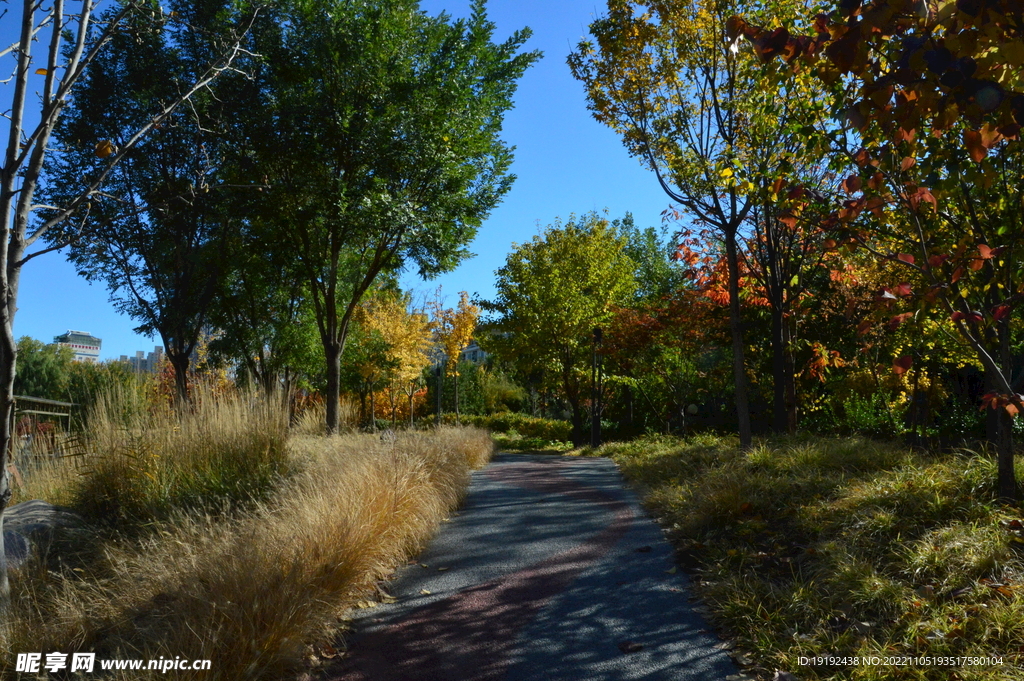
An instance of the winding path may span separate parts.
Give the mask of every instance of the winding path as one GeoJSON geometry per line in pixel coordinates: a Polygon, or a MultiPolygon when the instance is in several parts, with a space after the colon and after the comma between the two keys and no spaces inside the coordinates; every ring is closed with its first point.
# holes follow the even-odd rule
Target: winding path
{"type": "Polygon", "coordinates": [[[488,467],[475,473],[462,513],[452,519],[415,563],[402,569],[390,589],[399,602],[358,611],[349,654],[322,677],[330,681],[554,681],[658,679],[720,681],[738,672],[687,600],[686,578],[673,569],[671,548],[623,484],[614,463],[607,459],[499,454],[488,467]]]}

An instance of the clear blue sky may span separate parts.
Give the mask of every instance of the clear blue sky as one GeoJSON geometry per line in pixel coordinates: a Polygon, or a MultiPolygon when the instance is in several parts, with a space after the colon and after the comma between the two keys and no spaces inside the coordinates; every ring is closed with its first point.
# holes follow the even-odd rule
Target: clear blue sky
{"type": "MultiPolygon", "coordinates": [[[[476,255],[453,272],[426,283],[411,274],[403,278],[403,285],[426,294],[441,285],[449,305],[455,302],[461,289],[488,299],[494,293],[494,271],[502,265],[514,242],[524,243],[556,218],[607,208],[612,218],[631,211],[640,227],[660,225],[660,213],[670,204],[652,173],[642,169],[637,159],[630,158],[616,135],[591,117],[587,110],[581,84],[571,78],[565,59],[584,34],[594,15],[605,12],[605,5],[583,0],[491,0],[488,10],[490,19],[497,25],[496,40],[505,40],[514,30],[527,26],[534,32],[525,49],[540,49],[545,56],[524,75],[517,92],[515,108],[506,115],[503,138],[516,148],[513,171],[519,178],[469,248],[476,255]]],[[[161,341],[133,333],[134,321],[114,311],[104,284],[87,284],[61,256],[54,252],[28,263],[23,272],[15,326],[15,336],[29,335],[47,342],[67,329],[86,330],[101,338],[103,360],[152,348],[161,341]]],[[[421,7],[432,15],[444,11],[456,17],[468,16],[469,0],[426,0],[421,7]]],[[[16,31],[17,13],[12,11],[0,21],[0,38],[5,40],[16,31]]],[[[6,141],[6,127],[0,122],[0,133],[6,141]]],[[[6,71],[9,57],[1,61],[6,71]]],[[[0,101],[10,97],[2,92],[0,101]]]]}

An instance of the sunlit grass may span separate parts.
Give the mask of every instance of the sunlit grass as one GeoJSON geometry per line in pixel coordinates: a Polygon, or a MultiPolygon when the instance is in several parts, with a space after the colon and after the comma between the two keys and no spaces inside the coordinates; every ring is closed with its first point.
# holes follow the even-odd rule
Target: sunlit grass
{"type": "Polygon", "coordinates": [[[763,441],[744,454],[735,439],[704,435],[689,439],[649,438],[582,453],[612,456],[643,494],[647,505],[670,531],[714,622],[755,662],[751,670],[769,679],[777,668],[806,679],[1023,679],[1018,663],[1024,651],[1024,537],[1020,512],[995,503],[995,464],[990,457],[969,452],[928,455],[860,438],[781,438],[763,441]],[[901,666],[798,666],[798,657],[831,656],[1002,656],[1003,665],[954,667],[920,664],[901,666]]]}
{"type": "MultiPolygon", "coordinates": [[[[86,466],[49,487],[73,502],[87,520],[87,527],[64,530],[43,560],[32,561],[12,573],[12,606],[0,628],[0,675],[14,679],[15,653],[38,651],[94,651],[99,658],[180,658],[213,660],[210,672],[173,672],[178,679],[220,680],[294,678],[330,641],[333,646],[346,611],[362,600],[374,598],[379,580],[420,549],[464,495],[471,470],[487,463],[494,448],[487,432],[470,428],[401,433],[391,441],[372,435],[320,436],[288,432],[284,403],[243,397],[202,403],[194,413],[164,422],[164,415],[134,415],[126,421],[112,408],[109,419],[95,421],[91,444],[95,448],[86,466]],[[147,427],[139,428],[136,418],[148,418],[147,427]]],[[[165,677],[135,671],[108,678],[141,679],[165,677]]]]}

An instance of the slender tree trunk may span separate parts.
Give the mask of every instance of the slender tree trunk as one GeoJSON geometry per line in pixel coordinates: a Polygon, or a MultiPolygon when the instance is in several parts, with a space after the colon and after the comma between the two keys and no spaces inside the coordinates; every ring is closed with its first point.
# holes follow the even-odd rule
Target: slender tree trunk
{"type": "Polygon", "coordinates": [[[173,368],[175,380],[175,393],[174,404],[177,409],[183,409],[189,404],[188,383],[188,371],[190,360],[189,354],[182,352],[167,353],[173,368]]]}
{"type": "Polygon", "coordinates": [[[455,406],[456,424],[461,425],[460,417],[459,398],[459,373],[457,365],[456,367],[454,377],[454,390],[455,406]]]}
{"type": "Polygon", "coordinates": [[[376,432],[376,425],[375,402],[375,392],[371,386],[369,393],[370,403],[370,420],[371,432],[376,432]]]}
{"type": "Polygon", "coordinates": [[[796,391],[795,364],[792,347],[793,334],[791,324],[784,324],[784,368],[787,420],[787,432],[792,435],[796,433],[798,424],[798,407],[796,391]]]}
{"type": "Polygon", "coordinates": [[[735,388],[735,404],[737,413],[738,429],[741,449],[746,450],[752,446],[752,435],[750,419],[748,390],[745,372],[744,345],[739,297],[739,271],[738,252],[735,228],[726,231],[726,252],[727,258],[730,300],[730,326],[733,350],[733,368],[735,388]]]}
{"type": "Polygon", "coordinates": [[[13,388],[15,375],[17,348],[13,336],[13,326],[10,322],[10,315],[4,315],[9,318],[0,326],[0,617],[7,608],[10,598],[10,589],[3,536],[3,515],[13,494],[8,466],[10,461],[12,434],[11,428],[14,404],[13,388]]]}
{"type": "MultiPolygon", "coordinates": [[[[999,494],[1000,498],[1009,503],[1018,500],[1018,485],[1015,477],[1013,427],[1013,418],[1003,407],[996,410],[998,414],[998,430],[999,434],[997,474],[999,494]]],[[[1008,323],[1004,320],[998,323],[998,330],[1000,345],[1000,357],[1003,370],[1009,379],[1007,382],[1012,384],[1012,361],[1010,349],[1010,336],[1008,323]]]]}
{"type": "Polygon", "coordinates": [[[410,428],[413,428],[415,426],[414,413],[414,402],[415,390],[414,388],[408,393],[409,403],[409,420],[410,428]]]}
{"type": "Polygon", "coordinates": [[[397,425],[396,402],[395,385],[393,381],[389,388],[389,402],[391,410],[391,414],[392,428],[394,429],[397,425]]]}
{"type": "Polygon", "coordinates": [[[789,431],[787,401],[786,360],[786,346],[784,328],[784,311],[778,301],[772,301],[771,310],[771,340],[773,384],[773,432],[781,434],[789,431]]]}
{"type": "Polygon", "coordinates": [[[325,351],[327,367],[326,406],[326,431],[329,436],[339,431],[340,407],[340,367],[341,349],[340,344],[325,344],[325,351]]]}
{"type": "Polygon", "coordinates": [[[587,444],[588,439],[585,435],[584,422],[584,412],[578,398],[576,399],[569,398],[571,408],[573,432],[572,436],[574,446],[579,447],[587,444]]]}

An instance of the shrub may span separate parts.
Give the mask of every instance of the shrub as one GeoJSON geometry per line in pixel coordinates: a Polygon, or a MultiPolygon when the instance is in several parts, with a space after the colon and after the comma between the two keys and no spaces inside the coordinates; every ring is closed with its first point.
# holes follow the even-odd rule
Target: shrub
{"type": "Polygon", "coordinates": [[[287,409],[280,397],[266,397],[260,392],[218,396],[198,390],[192,411],[181,413],[168,409],[143,410],[134,402],[140,398],[136,392],[112,392],[99,397],[89,417],[85,435],[85,472],[72,494],[74,508],[89,518],[116,525],[141,525],[183,509],[208,510],[264,498],[286,468],[287,409]]]}
{"type": "MultiPolygon", "coordinates": [[[[541,440],[562,442],[570,440],[572,428],[571,424],[565,421],[533,417],[518,413],[504,412],[487,416],[471,416],[463,415],[460,419],[461,423],[486,429],[494,433],[515,433],[524,438],[541,440]]],[[[433,425],[436,421],[436,417],[432,415],[421,420],[421,424],[425,426],[433,425]]],[[[455,424],[455,415],[446,413],[443,418],[443,422],[447,424],[455,424]]]]}

